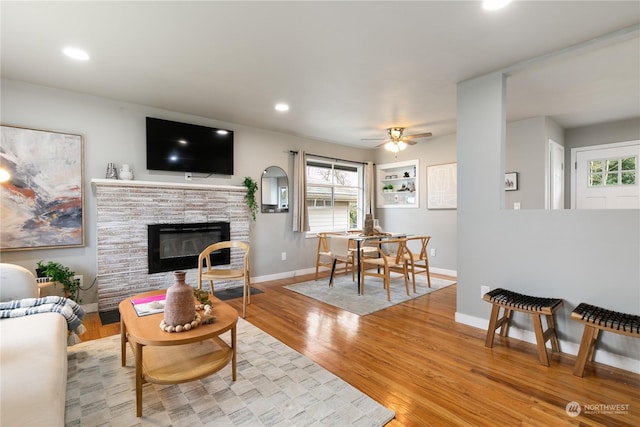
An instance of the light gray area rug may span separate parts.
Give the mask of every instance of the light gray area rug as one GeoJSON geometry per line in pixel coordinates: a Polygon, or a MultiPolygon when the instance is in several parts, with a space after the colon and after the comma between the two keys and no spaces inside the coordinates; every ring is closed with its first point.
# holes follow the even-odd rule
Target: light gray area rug
{"type": "Polygon", "coordinates": [[[416,277],[416,293],[413,292],[411,281],[409,283],[410,296],[407,296],[402,276],[391,276],[401,278],[391,281],[391,301],[388,301],[386,291],[383,287],[383,280],[372,276],[366,278],[363,296],[357,293],[357,282],[352,281],[350,274],[334,277],[334,287],[329,287],[329,278],[325,278],[284,286],[288,289],[361,316],[369,314],[438,290],[456,283],[453,281],[431,277],[431,288],[428,288],[424,274],[416,277]]]}
{"type": "MultiPolygon", "coordinates": [[[[127,367],[121,367],[119,335],[79,344],[68,349],[69,366],[66,405],[66,426],[285,426],[383,426],[395,416],[394,412],[387,409],[336,376],[243,319],[239,319],[237,329],[237,382],[232,382],[230,365],[215,374],[201,380],[175,385],[144,384],[143,389],[143,417],[136,418],[134,366],[131,349],[127,346],[127,367]]],[[[230,340],[228,332],[223,338],[230,340]]]]}

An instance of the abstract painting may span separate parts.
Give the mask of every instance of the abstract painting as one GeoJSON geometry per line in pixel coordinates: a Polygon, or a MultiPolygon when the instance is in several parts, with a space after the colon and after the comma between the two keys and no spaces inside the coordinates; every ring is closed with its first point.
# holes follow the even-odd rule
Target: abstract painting
{"type": "Polygon", "coordinates": [[[0,232],[0,250],[4,251],[74,247],[84,246],[83,138],[78,135],[1,125],[0,130],[0,232]]]}
{"type": "Polygon", "coordinates": [[[427,167],[427,185],[428,183],[427,206],[428,209],[457,209],[457,163],[446,164],[427,167]]]}

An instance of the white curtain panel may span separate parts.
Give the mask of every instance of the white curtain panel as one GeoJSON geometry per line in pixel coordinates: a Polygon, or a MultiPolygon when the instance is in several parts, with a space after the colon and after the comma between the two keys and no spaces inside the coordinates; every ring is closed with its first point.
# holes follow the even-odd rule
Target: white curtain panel
{"type": "Polygon", "coordinates": [[[364,182],[364,214],[371,214],[373,219],[375,219],[375,212],[374,208],[375,200],[375,191],[374,168],[374,163],[370,161],[365,165],[364,182]]]}
{"type": "Polygon", "coordinates": [[[298,151],[294,164],[294,174],[293,179],[294,183],[293,204],[293,232],[305,232],[310,230],[309,225],[307,205],[306,188],[306,155],[304,151],[298,151]]]}

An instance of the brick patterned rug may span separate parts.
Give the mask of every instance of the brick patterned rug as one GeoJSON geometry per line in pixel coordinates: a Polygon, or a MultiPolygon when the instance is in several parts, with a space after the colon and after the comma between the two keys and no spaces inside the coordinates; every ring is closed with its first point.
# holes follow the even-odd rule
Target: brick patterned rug
{"type": "Polygon", "coordinates": [[[68,349],[68,377],[65,422],[67,426],[274,426],[384,426],[395,414],[331,373],[246,321],[239,318],[237,329],[237,382],[231,381],[231,366],[201,380],[176,385],[144,384],[143,389],[143,417],[137,418],[135,414],[135,383],[132,350],[127,346],[127,367],[121,367],[119,335],[78,344],[68,349]]]}
{"type": "Polygon", "coordinates": [[[329,277],[285,286],[283,287],[358,315],[363,316],[424,295],[451,285],[457,282],[433,277],[431,279],[431,288],[427,287],[426,278],[423,274],[416,277],[416,290],[414,294],[411,282],[409,282],[410,295],[406,294],[404,283],[400,276],[393,276],[401,279],[392,280],[390,289],[391,301],[388,301],[386,291],[383,287],[383,280],[375,277],[367,277],[365,283],[365,291],[362,295],[358,295],[357,282],[352,281],[350,274],[334,277],[334,286],[329,288],[329,277]]]}

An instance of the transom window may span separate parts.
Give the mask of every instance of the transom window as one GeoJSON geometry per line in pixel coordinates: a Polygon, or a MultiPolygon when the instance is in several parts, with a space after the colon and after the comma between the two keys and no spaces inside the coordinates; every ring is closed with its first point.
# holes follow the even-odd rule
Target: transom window
{"type": "Polygon", "coordinates": [[[363,194],[363,166],[359,164],[353,164],[345,162],[316,159],[309,157],[306,164],[307,194],[307,205],[310,231],[314,232],[327,231],[344,231],[351,228],[360,228],[363,194]]]}
{"type": "Polygon", "coordinates": [[[625,185],[632,185],[637,183],[637,157],[633,157],[590,160],[588,165],[589,171],[588,178],[590,187],[614,186],[625,185]]]}

